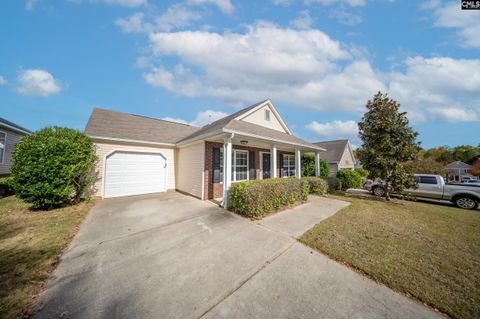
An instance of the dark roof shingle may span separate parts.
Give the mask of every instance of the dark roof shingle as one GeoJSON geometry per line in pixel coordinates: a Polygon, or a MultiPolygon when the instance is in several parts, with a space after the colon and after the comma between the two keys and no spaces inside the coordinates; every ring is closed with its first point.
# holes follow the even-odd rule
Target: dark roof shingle
{"type": "Polygon", "coordinates": [[[326,149],[327,150],[323,152],[322,151],[320,156],[328,162],[338,162],[340,161],[348,142],[347,138],[343,140],[337,140],[320,142],[312,143],[314,144],[321,147],[326,149]]]}

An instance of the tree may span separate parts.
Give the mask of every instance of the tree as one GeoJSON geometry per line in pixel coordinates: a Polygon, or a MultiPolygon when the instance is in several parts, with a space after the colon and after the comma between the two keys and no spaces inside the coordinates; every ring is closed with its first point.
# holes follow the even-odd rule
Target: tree
{"type": "Polygon", "coordinates": [[[480,176],[480,158],[478,158],[473,164],[472,171],[472,175],[476,176],[480,176]]]}
{"type": "Polygon", "coordinates": [[[405,171],[404,163],[417,158],[420,149],[419,144],[416,140],[418,134],[409,126],[409,122],[405,112],[399,112],[399,103],[391,99],[385,94],[378,92],[372,99],[368,101],[366,106],[367,110],[359,124],[359,135],[363,143],[361,147],[357,150],[358,154],[364,168],[368,170],[372,178],[380,178],[384,184],[386,198],[389,199],[390,189],[400,194],[405,188],[414,187],[416,184],[412,175],[405,171]]]}
{"type": "Polygon", "coordinates": [[[415,173],[420,174],[435,174],[445,176],[446,172],[444,163],[437,161],[429,156],[428,158],[419,159],[406,162],[404,165],[406,172],[413,174],[415,173]]]}
{"type": "MultiPolygon", "coordinates": [[[[302,176],[306,177],[309,176],[315,176],[315,155],[312,153],[304,153],[302,156],[301,162],[302,176]]],[[[330,173],[330,170],[328,165],[326,161],[322,159],[320,161],[320,176],[323,177],[328,177],[330,173]]]]}
{"type": "Polygon", "coordinates": [[[342,190],[346,190],[350,188],[360,188],[362,183],[362,177],[357,171],[348,169],[340,169],[337,173],[337,177],[340,181],[342,190]]]}
{"type": "Polygon", "coordinates": [[[18,196],[27,202],[33,204],[34,208],[49,209],[76,202],[82,198],[86,193],[93,180],[93,167],[96,157],[92,141],[79,131],[67,128],[55,127],[48,127],[23,138],[16,146],[13,153],[12,178],[11,184],[18,196]]]}

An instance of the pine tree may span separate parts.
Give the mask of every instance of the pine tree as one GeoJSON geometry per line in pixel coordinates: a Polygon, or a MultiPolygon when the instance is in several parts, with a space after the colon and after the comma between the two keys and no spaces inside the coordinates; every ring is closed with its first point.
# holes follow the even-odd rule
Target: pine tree
{"type": "Polygon", "coordinates": [[[415,160],[420,149],[419,144],[416,140],[418,134],[409,126],[409,122],[405,112],[399,112],[400,104],[392,99],[388,98],[387,94],[379,92],[366,105],[367,111],[359,124],[359,135],[363,142],[362,146],[358,150],[358,155],[364,168],[370,172],[370,176],[374,178],[380,178],[384,184],[386,199],[390,198],[389,194],[390,190],[400,194],[405,188],[414,187],[415,181],[412,175],[405,170],[404,163],[410,160],[415,160]]]}

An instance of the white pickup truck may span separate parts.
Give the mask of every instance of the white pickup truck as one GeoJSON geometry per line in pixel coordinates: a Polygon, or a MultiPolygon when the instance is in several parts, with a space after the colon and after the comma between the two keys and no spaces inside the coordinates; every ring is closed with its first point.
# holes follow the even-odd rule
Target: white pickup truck
{"type": "MultiPolygon", "coordinates": [[[[421,174],[414,174],[419,187],[415,189],[408,189],[404,190],[404,194],[410,195],[414,197],[425,198],[450,201],[458,207],[465,209],[475,209],[479,207],[480,201],[480,185],[458,184],[452,184],[446,183],[443,177],[439,175],[421,174]]],[[[377,181],[368,181],[362,186],[366,189],[370,191],[377,196],[384,196],[385,192],[384,187],[377,181]]]]}

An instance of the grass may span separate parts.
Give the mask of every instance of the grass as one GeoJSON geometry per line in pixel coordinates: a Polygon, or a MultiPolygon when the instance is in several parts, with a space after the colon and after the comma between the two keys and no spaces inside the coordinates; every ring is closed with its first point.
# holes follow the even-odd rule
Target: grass
{"type": "Polygon", "coordinates": [[[85,203],[49,211],[31,211],[28,205],[13,195],[0,200],[0,318],[14,318],[20,315],[28,315],[51,272],[55,267],[59,256],[74,236],[79,225],[92,205],[85,203]]]}
{"type": "Polygon", "coordinates": [[[336,198],[351,202],[350,206],[317,225],[302,236],[300,240],[307,245],[337,260],[345,263],[361,271],[377,281],[385,284],[394,290],[411,295],[426,303],[455,318],[480,318],[480,211],[467,211],[448,206],[396,200],[391,202],[385,202],[354,198],[334,196],[336,198]]]}

